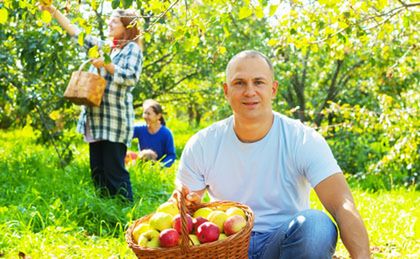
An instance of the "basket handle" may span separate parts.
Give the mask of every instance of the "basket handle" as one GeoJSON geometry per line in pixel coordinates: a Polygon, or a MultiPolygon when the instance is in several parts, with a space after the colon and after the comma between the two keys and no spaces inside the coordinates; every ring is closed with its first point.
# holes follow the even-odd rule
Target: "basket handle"
{"type": "Polygon", "coordinates": [[[190,245],[190,242],[192,245],[192,241],[189,236],[187,222],[187,208],[185,198],[181,190],[176,190],[176,196],[178,203],[181,219],[181,242],[180,247],[183,254],[186,254],[189,249],[190,245]]]}
{"type": "MultiPolygon", "coordinates": [[[[92,59],[89,59],[85,61],[80,65],[78,72],[79,70],[79,72],[82,71],[86,64],[92,61],[92,59]]],[[[100,71],[98,67],[97,69],[98,75],[100,75],[100,71]]]]}

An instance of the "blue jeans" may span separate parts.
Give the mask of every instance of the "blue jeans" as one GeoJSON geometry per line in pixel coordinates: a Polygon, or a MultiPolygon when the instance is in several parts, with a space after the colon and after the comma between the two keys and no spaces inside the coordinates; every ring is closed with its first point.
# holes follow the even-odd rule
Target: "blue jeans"
{"type": "Polygon", "coordinates": [[[308,258],[313,259],[320,258],[324,259],[333,257],[335,250],[337,239],[337,228],[330,218],[323,212],[316,210],[306,210],[296,214],[286,222],[283,223],[279,228],[272,232],[266,232],[262,233],[256,232],[252,232],[248,254],[250,259],[258,259],[262,258],[266,259],[289,258],[295,259],[302,258],[308,258]]]}

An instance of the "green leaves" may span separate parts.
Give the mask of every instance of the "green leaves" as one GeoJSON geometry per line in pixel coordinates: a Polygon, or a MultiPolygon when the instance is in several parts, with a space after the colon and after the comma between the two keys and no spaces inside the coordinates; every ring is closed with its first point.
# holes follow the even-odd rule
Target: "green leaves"
{"type": "Polygon", "coordinates": [[[123,0],[123,7],[126,9],[130,7],[131,7],[131,6],[133,2],[133,0],[123,0]]]}
{"type": "Polygon", "coordinates": [[[4,8],[0,8],[0,24],[6,24],[8,20],[8,10],[4,8]]]}
{"type": "Polygon", "coordinates": [[[120,0],[112,0],[112,4],[111,5],[113,9],[117,9],[118,8],[120,4],[120,0]]]}
{"type": "Polygon", "coordinates": [[[95,45],[95,46],[89,49],[88,51],[88,55],[89,59],[95,59],[100,57],[100,55],[99,51],[98,46],[95,45]]]}
{"type": "Polygon", "coordinates": [[[252,15],[252,10],[247,6],[242,6],[239,11],[238,17],[240,18],[238,19],[244,19],[252,15]]]}

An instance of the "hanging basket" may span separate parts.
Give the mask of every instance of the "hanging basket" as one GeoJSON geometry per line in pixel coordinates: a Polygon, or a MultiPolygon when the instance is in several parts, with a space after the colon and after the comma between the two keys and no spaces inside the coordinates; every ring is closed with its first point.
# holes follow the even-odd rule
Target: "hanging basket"
{"type": "Polygon", "coordinates": [[[98,74],[82,71],[84,67],[90,60],[83,62],[78,71],[73,72],[70,81],[64,94],[65,98],[75,104],[80,105],[95,106],[99,106],[102,100],[102,99],[106,85],[105,79],[99,75],[99,68],[98,70],[98,74]]]}
{"type": "Polygon", "coordinates": [[[177,197],[181,197],[178,203],[181,216],[181,242],[179,246],[170,248],[149,248],[141,247],[135,243],[132,235],[133,231],[137,225],[149,220],[153,214],[147,215],[135,221],[128,229],[126,233],[126,241],[138,258],[153,259],[183,259],[187,258],[202,259],[206,258],[211,259],[221,258],[219,259],[235,258],[239,259],[244,258],[248,258],[248,253],[251,231],[253,227],[254,215],[251,209],[247,206],[237,202],[229,201],[221,201],[205,203],[188,207],[185,204],[184,198],[178,193],[177,197]],[[197,209],[204,207],[208,207],[214,210],[224,210],[233,206],[238,207],[244,211],[247,218],[247,225],[239,232],[230,236],[225,239],[194,246],[188,235],[186,214],[192,215],[197,209]]]}

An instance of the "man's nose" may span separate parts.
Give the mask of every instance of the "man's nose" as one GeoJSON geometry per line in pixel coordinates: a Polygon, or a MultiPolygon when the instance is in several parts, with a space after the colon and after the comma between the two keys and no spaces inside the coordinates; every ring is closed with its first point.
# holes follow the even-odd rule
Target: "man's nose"
{"type": "Polygon", "coordinates": [[[255,93],[256,86],[251,82],[247,82],[249,83],[246,83],[245,87],[244,91],[245,90],[244,94],[247,95],[254,95],[255,93]]]}

